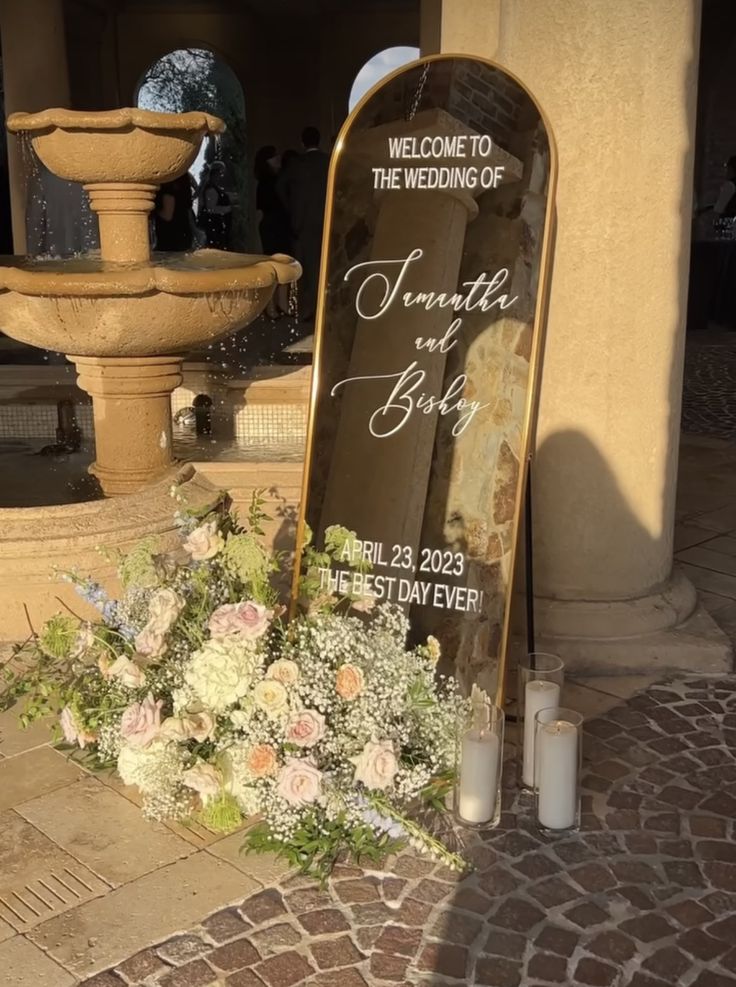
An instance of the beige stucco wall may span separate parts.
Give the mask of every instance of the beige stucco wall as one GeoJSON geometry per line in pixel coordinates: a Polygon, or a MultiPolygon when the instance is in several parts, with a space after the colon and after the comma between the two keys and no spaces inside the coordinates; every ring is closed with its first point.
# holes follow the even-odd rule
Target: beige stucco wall
{"type": "MultiPolygon", "coordinates": [[[[443,0],[440,12],[441,50],[488,56],[519,76],[537,97],[548,117],[559,151],[558,224],[535,466],[536,569],[540,630],[557,635],[602,637],[657,630],[685,619],[694,606],[694,593],[683,583],[670,584],[688,266],[700,0],[618,0],[613,4],[594,0],[523,0],[443,0]],[[635,626],[625,627],[626,606],[602,602],[639,600],[635,626]]],[[[425,0],[423,15],[432,16],[436,3],[425,0]]],[[[422,35],[432,38],[426,23],[422,35]]]]}

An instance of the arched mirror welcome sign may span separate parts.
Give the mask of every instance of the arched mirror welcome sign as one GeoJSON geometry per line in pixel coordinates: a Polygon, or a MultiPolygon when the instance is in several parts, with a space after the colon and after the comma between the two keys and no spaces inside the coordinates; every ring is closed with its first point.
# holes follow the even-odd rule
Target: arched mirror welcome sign
{"type": "Polygon", "coordinates": [[[352,113],[338,139],[330,171],[306,468],[298,546],[309,526],[315,548],[323,549],[326,529],[339,524],[357,534],[350,550],[364,561],[337,558],[312,575],[326,593],[391,601],[406,609],[416,640],[432,634],[440,641],[444,658],[461,679],[501,689],[509,638],[512,586],[537,398],[553,207],[555,156],[551,135],[537,103],[514,77],[482,59],[436,55],[410,64],[373,89],[352,113]]]}

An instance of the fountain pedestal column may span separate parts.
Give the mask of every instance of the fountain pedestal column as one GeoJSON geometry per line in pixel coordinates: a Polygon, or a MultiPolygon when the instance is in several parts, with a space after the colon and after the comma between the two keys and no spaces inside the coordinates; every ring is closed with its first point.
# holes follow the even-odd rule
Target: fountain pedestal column
{"type": "Polygon", "coordinates": [[[78,372],[78,383],[93,399],[96,459],[90,470],[98,479],[106,496],[112,496],[132,493],[162,478],[174,465],[172,445],[171,393],[182,381],[182,357],[72,357],[78,372]]]}

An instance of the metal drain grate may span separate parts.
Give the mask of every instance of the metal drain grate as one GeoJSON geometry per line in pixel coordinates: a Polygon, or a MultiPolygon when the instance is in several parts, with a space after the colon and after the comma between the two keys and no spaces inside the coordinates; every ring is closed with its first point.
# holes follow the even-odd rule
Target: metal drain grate
{"type": "Polygon", "coordinates": [[[81,865],[57,868],[24,884],[0,887],[0,917],[20,933],[56,915],[109,890],[108,885],[81,865]]]}

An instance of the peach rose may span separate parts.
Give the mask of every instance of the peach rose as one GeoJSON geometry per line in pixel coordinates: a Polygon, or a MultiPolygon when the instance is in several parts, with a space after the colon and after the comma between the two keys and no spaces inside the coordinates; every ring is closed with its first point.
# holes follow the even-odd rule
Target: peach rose
{"type": "Polygon", "coordinates": [[[253,601],[246,601],[235,604],[226,604],[219,607],[212,613],[208,625],[212,638],[218,639],[237,634],[244,638],[252,640],[260,638],[267,630],[274,613],[264,606],[253,601]]]}
{"type": "Polygon", "coordinates": [[[286,734],[287,741],[303,748],[312,747],[325,736],[325,717],[315,710],[305,709],[291,714],[287,723],[286,734]]]}
{"type": "Polygon", "coordinates": [[[351,759],[355,765],[354,781],[363,783],[367,788],[384,790],[391,787],[398,768],[398,762],[391,741],[375,741],[367,742],[360,755],[351,759]]]}
{"type": "Polygon", "coordinates": [[[277,778],[277,792],[285,801],[294,806],[300,806],[315,802],[321,793],[321,773],[315,766],[305,759],[290,758],[282,768],[277,778]]]}
{"type": "Polygon", "coordinates": [[[258,744],[249,751],[246,758],[246,765],[247,769],[252,776],[258,778],[274,775],[277,768],[277,758],[275,749],[270,744],[258,744]]]}
{"type": "Polygon", "coordinates": [[[299,675],[299,666],[294,662],[287,659],[278,659],[269,666],[265,674],[266,679],[272,679],[280,682],[286,686],[294,685],[298,681],[299,675]]]}
{"type": "Polygon", "coordinates": [[[356,699],[363,692],[364,686],[364,676],[362,671],[358,666],[348,663],[339,667],[336,674],[336,690],[339,696],[348,701],[356,699]]]}
{"type": "Polygon", "coordinates": [[[163,700],[155,701],[150,693],[142,702],[133,704],[126,709],[122,716],[120,729],[122,738],[132,747],[143,748],[148,747],[154,739],[158,737],[161,725],[161,709],[163,705],[163,700]]]}

